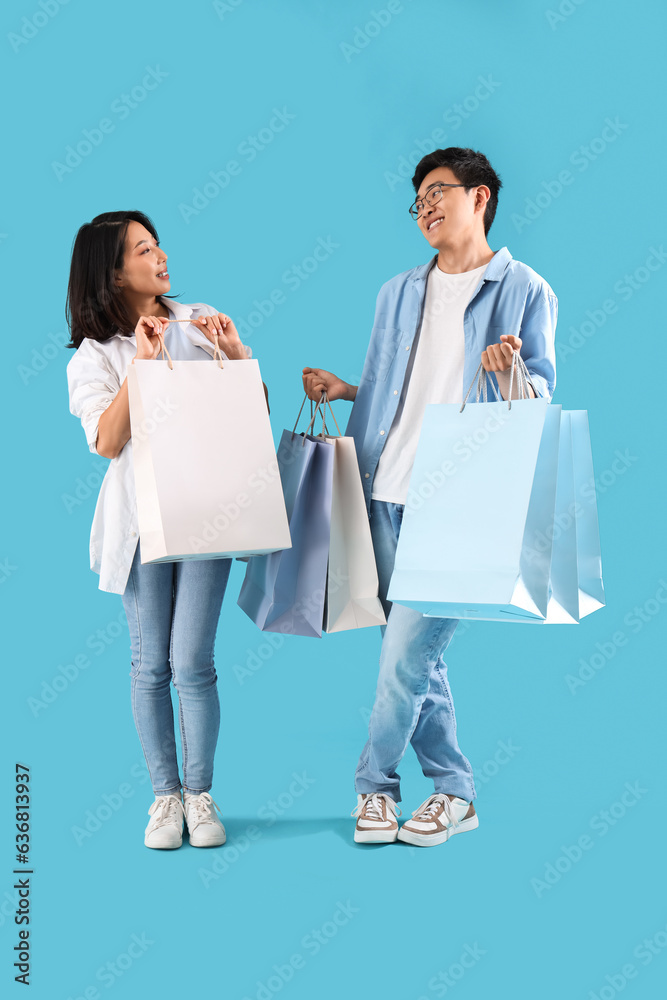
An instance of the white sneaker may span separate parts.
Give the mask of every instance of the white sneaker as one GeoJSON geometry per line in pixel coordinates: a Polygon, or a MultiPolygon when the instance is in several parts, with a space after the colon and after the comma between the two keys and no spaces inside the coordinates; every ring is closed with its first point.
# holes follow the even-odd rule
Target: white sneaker
{"type": "Polygon", "coordinates": [[[199,847],[211,847],[220,846],[226,842],[226,834],[225,829],[215,810],[221,811],[208,792],[204,792],[199,794],[185,793],[184,801],[185,817],[189,833],[189,841],[192,846],[199,847]]]}
{"type": "Polygon", "coordinates": [[[354,841],[360,843],[390,843],[396,840],[398,833],[398,824],[396,818],[397,804],[387,793],[377,793],[357,794],[357,806],[350,815],[358,817],[355,828],[354,841]]]}
{"type": "Polygon", "coordinates": [[[144,842],[146,847],[161,849],[174,849],[180,847],[182,843],[184,808],[180,795],[171,794],[166,796],[158,795],[148,811],[152,818],[146,828],[144,842]]]}
{"type": "Polygon", "coordinates": [[[423,802],[412,815],[414,817],[403,824],[398,834],[398,840],[417,846],[434,846],[446,841],[455,834],[472,830],[478,827],[479,821],[473,805],[462,798],[441,793],[436,793],[423,802]]]}

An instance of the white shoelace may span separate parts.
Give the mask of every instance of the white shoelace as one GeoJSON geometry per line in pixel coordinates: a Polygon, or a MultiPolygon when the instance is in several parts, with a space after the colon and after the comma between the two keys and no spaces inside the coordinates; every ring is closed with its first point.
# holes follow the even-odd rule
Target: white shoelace
{"type": "Polygon", "coordinates": [[[423,802],[412,815],[418,822],[431,820],[441,803],[443,807],[443,811],[449,822],[454,826],[458,825],[460,821],[454,817],[450,799],[445,795],[441,793],[436,793],[423,802]]]}
{"type": "Polygon", "coordinates": [[[153,818],[151,826],[155,829],[178,822],[179,818],[178,813],[179,807],[184,816],[185,811],[180,797],[172,795],[167,796],[158,796],[150,807],[148,812],[153,818]]]}
{"type": "Polygon", "coordinates": [[[373,793],[360,801],[356,808],[351,812],[351,816],[358,817],[365,812],[365,818],[383,823],[382,806],[383,799],[387,805],[387,813],[401,815],[400,809],[397,809],[392,800],[383,793],[373,793]]]}
{"type": "Polygon", "coordinates": [[[220,808],[207,791],[198,795],[194,795],[187,798],[187,807],[186,818],[190,832],[198,825],[202,823],[216,823],[217,819],[210,806],[215,806],[219,813],[221,812],[220,808]]]}

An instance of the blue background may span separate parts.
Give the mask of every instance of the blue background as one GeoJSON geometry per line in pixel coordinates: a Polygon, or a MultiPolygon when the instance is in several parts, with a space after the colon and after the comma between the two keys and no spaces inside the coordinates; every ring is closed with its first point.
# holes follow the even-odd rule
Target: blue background
{"type": "MultiPolygon", "coordinates": [[[[658,998],[667,979],[664,837],[664,486],[660,384],[665,224],[664,7],[658,2],[602,0],[500,3],[404,0],[381,28],[363,28],[387,5],[344,2],[116,3],[13,1],[3,8],[4,175],[0,249],[6,291],[3,304],[5,472],[2,562],[6,687],[1,804],[4,827],[0,927],[2,979],[19,996],[13,977],[12,813],[14,761],[31,766],[33,800],[33,998],[205,995],[224,998],[433,997],[658,998]],[[245,567],[235,562],[216,642],[223,719],[213,791],[230,837],[221,851],[147,852],[142,842],[151,795],[129,704],[129,643],[119,597],[100,592],[88,565],[88,534],[105,460],[89,455],[80,426],[68,413],[64,309],[71,243],[79,225],[101,211],[140,208],[155,220],[182,302],[207,301],[241,322],[269,387],[274,433],[293,423],[302,397],[300,367],[318,365],[354,382],[362,368],[378,289],[386,279],[432,256],[406,209],[414,195],[399,166],[438,145],[469,145],[486,153],[504,182],[490,240],[543,274],[559,298],[557,403],[589,410],[608,606],[576,626],[544,629],[482,623],[460,628],[448,655],[461,746],[476,770],[480,830],[434,850],[356,847],[352,842],[353,774],[372,703],[380,642],[378,628],[286,642],[274,650],[234,603],[245,567]],[[337,247],[296,289],[284,275],[310,255],[320,237],[337,247]],[[67,173],[54,166],[106,117],[114,126],[67,173]],[[184,208],[231,159],[242,168],[193,215],[184,208]],[[78,656],[88,660],[42,709],[34,705],[78,656]],[[124,95],[141,85],[149,66],[167,75],[120,110],[124,95]],[[286,300],[260,322],[253,312],[278,287],[286,300]],[[281,131],[266,132],[277,108],[292,116],[281,131]],[[253,160],[243,152],[249,135],[265,137],[253,160]],[[585,834],[593,845],[574,862],[572,846],[585,834]],[[600,140],[607,118],[617,123],[612,141],[600,140]],[[587,681],[571,689],[583,661],[587,681]],[[133,934],[145,943],[128,959],[133,934]]],[[[402,765],[405,817],[431,792],[410,750],[402,765]]]]}

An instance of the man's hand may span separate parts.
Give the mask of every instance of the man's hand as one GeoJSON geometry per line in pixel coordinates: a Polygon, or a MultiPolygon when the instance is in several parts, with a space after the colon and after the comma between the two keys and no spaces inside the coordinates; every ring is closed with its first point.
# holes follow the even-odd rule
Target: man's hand
{"type": "MultiPolygon", "coordinates": [[[[492,344],[482,352],[481,361],[485,371],[495,373],[502,399],[507,399],[509,391],[510,370],[514,351],[521,352],[522,341],[519,337],[512,335],[500,335],[501,343],[492,344]]],[[[512,398],[519,398],[519,379],[516,371],[512,394],[512,398]]],[[[530,385],[528,385],[528,393],[530,398],[535,398],[535,393],[530,385]]]]}
{"type": "Polygon", "coordinates": [[[356,395],[357,386],[352,386],[332,373],[321,369],[307,367],[302,369],[302,377],[305,394],[312,400],[318,403],[321,398],[322,392],[326,392],[329,400],[343,399],[349,401],[353,401],[356,395]]]}
{"type": "Polygon", "coordinates": [[[513,353],[515,350],[520,353],[522,343],[521,339],[513,335],[501,335],[500,339],[501,343],[492,344],[482,352],[481,359],[484,369],[489,372],[508,371],[511,367],[513,353]]]}

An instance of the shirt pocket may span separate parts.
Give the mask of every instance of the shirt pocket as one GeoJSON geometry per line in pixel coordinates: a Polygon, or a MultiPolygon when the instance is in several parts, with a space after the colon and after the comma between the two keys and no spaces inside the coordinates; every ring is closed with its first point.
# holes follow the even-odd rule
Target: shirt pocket
{"type": "Polygon", "coordinates": [[[369,382],[382,382],[386,380],[393,363],[399,347],[403,332],[399,327],[378,327],[373,332],[362,374],[362,380],[369,382]]]}

